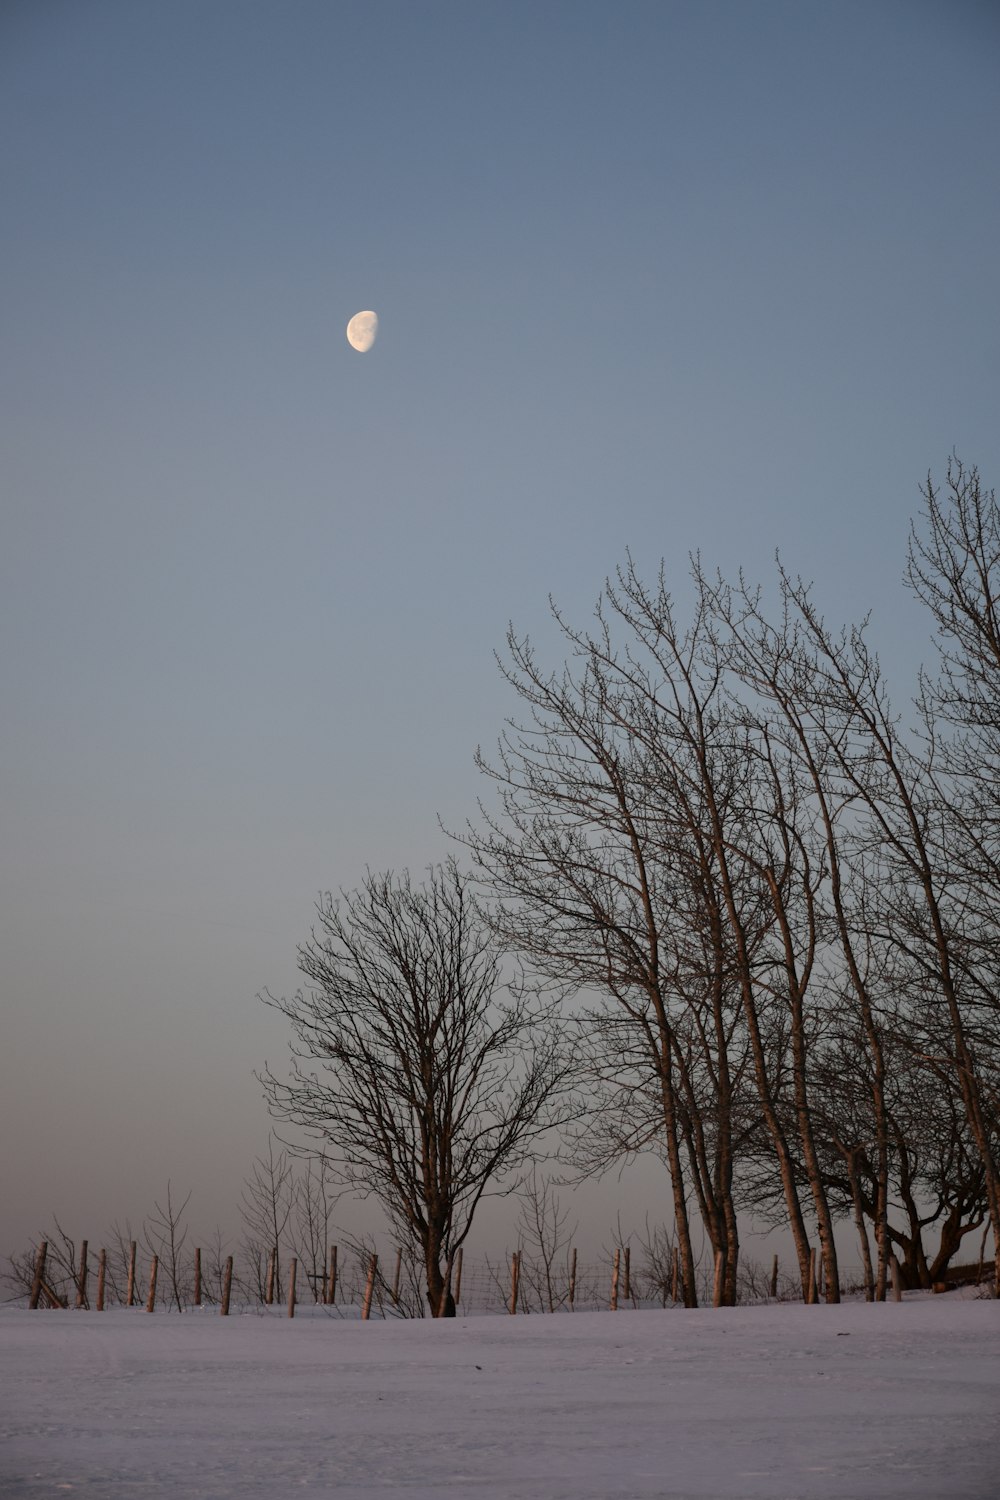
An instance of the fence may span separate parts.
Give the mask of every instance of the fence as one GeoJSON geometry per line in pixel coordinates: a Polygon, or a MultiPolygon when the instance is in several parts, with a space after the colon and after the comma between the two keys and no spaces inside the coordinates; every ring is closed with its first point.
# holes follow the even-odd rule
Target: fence
{"type": "MultiPolygon", "coordinates": [[[[113,1305],[168,1309],[216,1308],[225,1316],[233,1309],[280,1308],[293,1318],[297,1307],[311,1305],[333,1316],[420,1317],[430,1315],[420,1264],[400,1247],[384,1258],[369,1244],[330,1245],[322,1263],[274,1249],[239,1266],[217,1246],[207,1252],[198,1246],[191,1255],[141,1256],[136,1240],[93,1251],[84,1239],[77,1248],[65,1235],[61,1243],[40,1242],[29,1257],[15,1258],[8,1278],[33,1308],[91,1308],[100,1312],[113,1305]]],[[[648,1307],[671,1308],[683,1300],[676,1249],[656,1256],[647,1245],[638,1259],[627,1244],[615,1246],[599,1259],[583,1261],[573,1246],[557,1256],[507,1252],[495,1259],[466,1257],[461,1248],[446,1269],[438,1313],[446,1312],[449,1302],[464,1315],[494,1313],[517,1315],[648,1307]]],[[[801,1300],[802,1288],[797,1265],[784,1272],[776,1255],[769,1269],[747,1259],[741,1264],[737,1300],[743,1303],[801,1300]]],[[[699,1267],[698,1303],[711,1305],[718,1288],[718,1268],[699,1267]]],[[[822,1283],[813,1273],[805,1301],[822,1299],[822,1283]]],[[[961,1267],[957,1279],[981,1280],[983,1268],[961,1267]]],[[[848,1277],[840,1291],[857,1291],[861,1279],[848,1277]]],[[[901,1294],[893,1261],[893,1295],[901,1294]]]]}

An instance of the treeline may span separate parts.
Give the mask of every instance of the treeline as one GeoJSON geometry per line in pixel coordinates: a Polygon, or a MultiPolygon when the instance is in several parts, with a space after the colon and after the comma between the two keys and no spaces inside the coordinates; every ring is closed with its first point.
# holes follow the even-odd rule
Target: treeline
{"type": "Polygon", "coordinates": [[[450,861],[417,886],[407,874],[368,875],[358,888],[319,900],[312,936],[298,949],[303,988],[291,997],[262,996],[288,1018],[292,1032],[290,1071],[260,1076],[272,1115],[303,1132],[315,1162],[292,1203],[282,1187],[285,1157],[259,1162],[245,1195],[244,1273],[260,1294],[269,1256],[296,1223],[297,1257],[313,1284],[322,1273],[330,1205],[341,1192],[378,1200],[394,1244],[406,1247],[418,1304],[435,1316],[455,1314],[452,1275],[483,1195],[511,1190],[558,1139],[558,1170],[566,1179],[601,1173],[642,1152],[658,1152],[667,1168],[673,1212],[671,1277],[684,1304],[734,1305],[740,1294],[740,1214],[791,1230],[800,1296],[840,1300],[837,1224],[853,1226],[865,1296],[883,1300],[894,1273],[909,1288],[943,1283],[956,1257],[981,1262],[991,1236],[995,1292],[1000,1291],[1000,511],[976,472],[954,459],[940,489],[928,480],[910,542],[904,582],[921,606],[938,654],[902,711],[895,708],[867,625],[830,626],[809,586],[779,566],[769,592],[692,561],[685,611],[631,559],[606,586],[589,627],[556,616],[566,659],[551,664],[511,628],[501,666],[519,705],[493,755],[477,758],[492,795],[458,837],[472,870],[450,861]],[[710,1246],[710,1285],[705,1292],[696,1245],[710,1246]]]}
{"type": "Polygon", "coordinates": [[[837,1220],[854,1222],[867,1297],[884,1298],[892,1255],[910,1287],[938,1282],[970,1232],[991,1228],[1000,1284],[1000,1001],[1000,514],[976,473],[953,460],[943,489],[926,483],[923,516],[911,533],[906,579],[936,633],[938,657],[903,716],[895,710],[866,624],[839,629],[825,622],[810,587],[778,565],[774,599],[742,578],[732,581],[691,563],[692,607],[682,618],[661,575],[650,583],[631,560],[606,587],[590,628],[578,629],[557,614],[567,659],[554,669],[511,630],[504,671],[522,706],[493,757],[479,763],[499,793],[499,808],[469,827],[465,840],[490,895],[489,917],[503,941],[549,984],[591,999],[578,1023],[595,1102],[575,1136],[574,1160],[595,1170],[654,1146],[668,1165],[686,1301],[695,1303],[694,1225],[701,1224],[716,1257],[715,1303],[736,1300],[740,1209],[791,1228],[804,1295],[808,1285],[811,1223],[817,1231],[828,1300],[838,1299],[837,1220]]]}
{"type": "MultiPolygon", "coordinates": [[[[203,1239],[192,1233],[187,1216],[190,1194],[178,1201],[171,1188],[138,1227],[117,1220],[99,1241],[76,1240],[56,1218],[27,1250],[11,1257],[3,1277],[10,1297],[32,1308],[106,1309],[117,1306],[157,1311],[286,1309],[312,1304],[336,1316],[426,1317],[424,1268],[416,1247],[353,1234],[333,1222],[330,1211],[338,1196],[323,1157],[293,1158],[271,1141],[266,1155],[256,1160],[241,1197],[242,1232],[232,1241],[218,1228],[203,1239]]],[[[676,1237],[665,1224],[649,1224],[628,1235],[618,1224],[595,1259],[577,1255],[577,1225],[551,1179],[535,1169],[517,1188],[512,1243],[495,1255],[456,1256],[450,1290],[462,1313],[550,1313],[679,1305],[683,1289],[676,1237]]],[[[801,1297],[797,1275],[774,1254],[767,1266],[742,1257],[734,1300],[741,1305],[801,1297]]],[[[714,1267],[704,1247],[696,1262],[696,1289],[703,1300],[713,1297],[714,1267]]],[[[952,1268],[948,1285],[982,1282],[982,1263],[952,1268]]],[[[841,1288],[856,1294],[862,1287],[857,1265],[848,1268],[841,1288]]],[[[821,1266],[815,1268],[807,1300],[817,1302],[824,1292],[821,1266]]],[[[893,1294],[901,1289],[896,1265],[893,1294]]]]}
{"type": "Polygon", "coordinates": [[[406,876],[369,876],[362,888],[320,901],[317,926],[298,956],[306,988],[275,1003],[294,1029],[292,1075],[263,1077],[272,1112],[322,1140],[343,1185],[380,1199],[399,1238],[420,1248],[430,1308],[448,1310],[447,1279],[481,1196],[524,1166],[559,1127],[563,1171],[597,1174],[640,1152],[656,1150],[668,1166],[683,1302],[699,1301],[695,1244],[703,1232],[712,1250],[714,1304],[737,1300],[740,1212],[791,1229],[802,1296],[810,1297],[816,1236],[826,1299],[841,1295],[835,1225],[853,1223],[867,1298],[884,1299],[894,1265],[910,1288],[939,1284],[968,1236],[981,1229],[980,1259],[990,1236],[1000,1292],[1000,929],[1000,513],[976,472],[953,459],[944,486],[925,485],[923,514],[911,531],[905,579],[936,639],[937,658],[902,714],[895,709],[867,626],[828,625],[809,586],[779,565],[771,592],[691,562],[688,610],[680,612],[661,573],[649,581],[631,559],[606,586],[589,628],[555,613],[566,658],[553,666],[511,628],[501,666],[519,704],[494,754],[477,760],[495,794],[458,838],[474,864],[467,876],[452,861],[417,890],[406,876]],[[521,967],[501,984],[500,954],[521,967]]]}

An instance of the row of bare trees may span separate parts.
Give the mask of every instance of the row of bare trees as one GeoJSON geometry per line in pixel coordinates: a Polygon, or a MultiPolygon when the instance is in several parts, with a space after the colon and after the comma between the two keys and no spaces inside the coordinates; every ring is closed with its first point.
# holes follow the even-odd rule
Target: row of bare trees
{"type": "Polygon", "coordinates": [[[566,659],[553,668],[511,627],[502,669],[520,705],[492,756],[477,759],[495,794],[459,837],[475,864],[471,878],[450,862],[418,889],[407,876],[369,876],[361,888],[319,902],[317,927],[298,955],[306,987],[290,999],[264,996],[287,1016],[294,1032],[292,1076],[263,1075],[271,1112],[318,1140],[336,1185],[380,1200],[397,1235],[421,1255],[429,1307],[450,1312],[449,1271],[483,1193],[503,1190],[559,1127],[566,1171],[596,1174],[641,1151],[659,1151],[668,1169],[684,1302],[697,1304],[695,1237],[699,1221],[714,1256],[713,1302],[730,1305],[738,1295],[740,1212],[790,1227],[803,1297],[810,1295],[815,1234],[828,1301],[840,1297],[836,1223],[853,1222],[868,1298],[882,1299],[895,1261],[910,1286],[939,1281],[969,1233],[991,1229],[1000,1286],[1000,1171],[998,1167],[1000,806],[1000,521],[994,496],[955,458],[943,489],[926,482],[923,517],[911,534],[906,580],[936,631],[938,659],[902,716],[893,706],[868,626],[830,627],[808,586],[779,565],[772,593],[691,564],[686,612],[671,598],[664,569],[649,582],[631,559],[606,586],[590,626],[578,629],[555,611],[566,659]]]}
{"type": "MultiPolygon", "coordinates": [[[[911,1287],[940,1281],[970,1233],[990,1234],[1000,1286],[1000,515],[977,474],[953,459],[943,488],[928,480],[910,540],[906,581],[933,626],[938,656],[902,713],[893,706],[868,625],[829,626],[809,586],[779,565],[771,592],[692,563],[682,611],[660,575],[646,580],[631,559],[606,586],[590,625],[579,628],[555,612],[566,659],[553,667],[511,627],[502,668],[519,705],[493,755],[477,761],[494,794],[458,837],[474,864],[467,875],[451,860],[418,886],[407,875],[368,875],[359,888],[319,900],[314,931],[298,952],[304,987],[291,997],[262,996],[291,1022],[291,1068],[260,1075],[271,1113],[306,1140],[304,1177],[279,1148],[257,1163],[244,1193],[244,1257],[260,1295],[279,1247],[291,1244],[314,1289],[322,1282],[332,1207],[341,1193],[377,1199],[434,1316],[455,1314],[451,1275],[484,1194],[513,1191],[536,1159],[556,1149],[565,1175],[598,1174],[641,1152],[659,1152],[668,1170],[682,1300],[699,1302],[698,1226],[712,1249],[712,1301],[732,1305],[739,1291],[741,1213],[791,1229],[802,1297],[811,1296],[816,1238],[827,1300],[840,1298],[837,1223],[853,1224],[868,1299],[883,1299],[893,1264],[911,1287]]],[[[158,1227],[168,1265],[180,1249],[170,1196],[158,1227]]],[[[535,1180],[536,1233],[554,1210],[535,1180]]],[[[543,1260],[540,1284],[551,1299],[552,1267],[543,1260]]]]}
{"type": "MultiPolygon", "coordinates": [[[[382,1317],[420,1318],[427,1313],[423,1267],[412,1246],[399,1246],[386,1254],[373,1237],[345,1236],[319,1250],[313,1273],[299,1256],[301,1225],[310,1223],[307,1201],[296,1226],[296,1185],[306,1199],[324,1168],[321,1160],[307,1159],[301,1169],[273,1144],[268,1156],[256,1161],[243,1196],[246,1230],[235,1256],[219,1231],[195,1246],[184,1214],[191,1196],[176,1204],[168,1184],[165,1207],[158,1206],[133,1240],[130,1226],[116,1223],[100,1248],[67,1234],[57,1219],[28,1251],[11,1257],[3,1278],[15,1299],[29,1298],[29,1307],[97,1308],[98,1312],[114,1306],[185,1311],[193,1308],[258,1309],[313,1303],[338,1316],[372,1308],[382,1317]],[[263,1256],[251,1229],[262,1206],[270,1210],[278,1204],[279,1241],[263,1256]]],[[[677,1305],[682,1287],[676,1241],[666,1225],[649,1223],[632,1237],[618,1225],[596,1260],[578,1258],[575,1223],[551,1178],[534,1169],[518,1187],[513,1252],[509,1246],[497,1258],[457,1258],[451,1293],[464,1312],[553,1313],[588,1309],[677,1305]]],[[[741,1263],[736,1300],[742,1303],[796,1298],[799,1289],[774,1257],[770,1271],[747,1258],[741,1263]]],[[[714,1272],[704,1253],[696,1266],[701,1294],[710,1296],[714,1272]]]]}
{"type": "Polygon", "coordinates": [[[574,1164],[593,1171],[653,1146],[668,1164],[687,1303],[696,1302],[692,1220],[700,1220],[721,1268],[714,1300],[735,1300],[741,1208],[791,1228],[805,1295],[809,1270],[809,1224],[817,1229],[828,1300],[839,1298],[835,1221],[854,1220],[869,1298],[884,1298],[890,1257],[898,1254],[910,1285],[931,1285],[975,1228],[991,1227],[1000,1281],[998,1134],[1000,931],[1000,522],[994,496],[956,459],[942,491],[927,481],[923,521],[912,533],[906,579],[937,627],[939,659],[904,718],[894,710],[867,625],[834,629],[823,619],[810,588],[779,565],[774,595],[691,564],[691,609],[682,617],[661,574],[650,584],[631,560],[606,587],[590,628],[578,629],[557,614],[567,659],[554,670],[511,629],[504,671],[521,705],[492,759],[478,758],[499,796],[466,831],[498,937],[528,962],[541,987],[588,1000],[577,1013],[593,1104],[572,1142],[574,1164]],[[933,1225],[940,1236],[930,1259],[924,1236],[933,1225]]]}

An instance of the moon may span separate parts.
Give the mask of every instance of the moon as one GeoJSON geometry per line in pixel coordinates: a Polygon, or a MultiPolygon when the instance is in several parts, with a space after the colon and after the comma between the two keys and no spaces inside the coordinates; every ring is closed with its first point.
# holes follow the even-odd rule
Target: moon
{"type": "Polygon", "coordinates": [[[374,311],[367,310],[356,313],[350,320],[346,329],[346,336],[349,343],[354,350],[363,353],[369,351],[374,343],[378,332],[378,317],[374,311]]]}

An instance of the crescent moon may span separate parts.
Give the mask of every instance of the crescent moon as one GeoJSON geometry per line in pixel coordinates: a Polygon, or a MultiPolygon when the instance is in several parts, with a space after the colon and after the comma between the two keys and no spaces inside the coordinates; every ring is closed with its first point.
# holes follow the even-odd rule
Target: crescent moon
{"type": "Polygon", "coordinates": [[[370,350],[375,341],[378,330],[378,317],[374,311],[367,310],[356,313],[350,320],[346,329],[346,336],[349,343],[354,350],[363,353],[370,350]]]}

